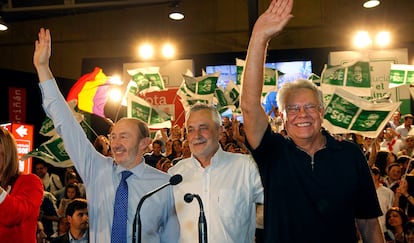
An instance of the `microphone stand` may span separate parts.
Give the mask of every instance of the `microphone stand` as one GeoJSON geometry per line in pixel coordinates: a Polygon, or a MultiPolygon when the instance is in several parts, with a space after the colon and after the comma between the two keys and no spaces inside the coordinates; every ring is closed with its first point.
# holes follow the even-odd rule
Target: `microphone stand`
{"type": "Polygon", "coordinates": [[[200,209],[200,213],[198,223],[199,243],[207,243],[207,224],[205,215],[203,205],[201,198],[198,194],[192,194],[188,193],[184,195],[184,200],[188,203],[192,202],[193,198],[195,197],[197,200],[199,204],[200,209]]]}
{"type": "Polygon", "coordinates": [[[137,242],[136,235],[136,230],[137,220],[138,222],[138,231],[139,235],[138,239],[138,243],[141,243],[142,237],[142,224],[140,215],[140,211],[144,201],[155,193],[166,187],[170,185],[175,185],[179,184],[182,180],[182,176],[180,174],[176,174],[170,178],[169,182],[145,194],[140,200],[137,207],[136,212],[133,223],[133,234],[132,241],[133,243],[137,242]]]}

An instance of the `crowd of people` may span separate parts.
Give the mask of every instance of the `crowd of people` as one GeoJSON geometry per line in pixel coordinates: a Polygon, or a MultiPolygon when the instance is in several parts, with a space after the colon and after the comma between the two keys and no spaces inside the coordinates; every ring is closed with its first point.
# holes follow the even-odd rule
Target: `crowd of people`
{"type": "Polygon", "coordinates": [[[266,114],[261,104],[264,72],[263,67],[269,41],[280,33],[291,18],[293,0],[272,0],[268,8],[258,19],[253,28],[244,69],[241,102],[243,122],[231,117],[221,117],[214,105],[195,104],[186,113],[185,124],[158,130],[152,139],[146,122],[132,118],[121,118],[111,127],[108,136],[99,135],[92,144],[72,114],[57,85],[49,65],[51,54],[51,32],[41,27],[36,41],[33,61],[38,75],[44,110],[52,120],[74,165],[62,175],[51,173],[49,164],[39,161],[34,165],[33,174],[19,174],[16,142],[10,132],[0,127],[0,240],[6,239],[12,242],[136,242],[184,242],[233,242],[392,242],[397,243],[414,242],[414,172],[412,164],[414,147],[413,115],[396,113],[380,135],[374,139],[355,134],[333,135],[323,128],[324,105],[322,93],[315,84],[306,79],[284,84],[277,94],[277,106],[266,114]],[[201,211],[207,221],[200,230],[201,211]],[[196,197],[199,205],[190,202],[196,197]]]}

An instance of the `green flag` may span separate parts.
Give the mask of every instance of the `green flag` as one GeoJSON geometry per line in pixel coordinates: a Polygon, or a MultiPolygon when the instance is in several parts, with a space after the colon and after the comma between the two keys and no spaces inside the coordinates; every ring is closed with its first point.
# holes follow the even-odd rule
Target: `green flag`
{"type": "Polygon", "coordinates": [[[138,118],[147,123],[149,128],[155,129],[166,128],[171,128],[171,116],[165,112],[161,110],[155,108],[145,100],[137,96],[128,93],[127,99],[128,103],[127,110],[127,116],[130,117],[138,118]]]}
{"type": "Polygon", "coordinates": [[[389,89],[390,88],[392,88],[407,84],[412,85],[414,84],[414,65],[393,64],[391,64],[389,89]]]}
{"type": "MultiPolygon", "coordinates": [[[[57,135],[53,122],[49,117],[46,117],[42,124],[42,125],[39,132],[41,135],[50,137],[55,136],[57,135]]],[[[83,121],[84,119],[84,115],[80,113],[75,110],[76,104],[76,100],[70,100],[72,101],[68,101],[67,103],[71,110],[75,118],[79,123],[83,121]]]]}
{"type": "Polygon", "coordinates": [[[348,92],[338,87],[330,97],[330,99],[325,107],[324,121],[323,126],[329,131],[334,134],[354,133],[358,133],[364,136],[376,138],[391,118],[393,114],[400,106],[401,102],[395,103],[373,103],[348,92]]]}
{"type": "Polygon", "coordinates": [[[206,95],[213,94],[215,89],[217,88],[217,81],[220,74],[221,73],[214,73],[214,74],[199,76],[201,77],[193,77],[185,75],[183,75],[183,76],[185,83],[186,88],[192,92],[193,93],[199,95],[206,95]]]}
{"type": "Polygon", "coordinates": [[[21,160],[25,160],[30,157],[35,157],[40,159],[56,167],[64,168],[68,167],[73,166],[73,164],[69,157],[64,148],[63,140],[59,136],[55,136],[27,154],[23,155],[21,160]]]}
{"type": "Polygon", "coordinates": [[[325,65],[321,75],[321,89],[324,94],[332,94],[337,87],[342,88],[358,96],[364,96],[366,97],[371,96],[371,80],[370,67],[369,62],[364,62],[358,61],[356,62],[348,63],[341,65],[335,66],[331,66],[325,65]]]}
{"type": "Polygon", "coordinates": [[[218,104],[217,102],[217,107],[220,113],[224,112],[225,111],[230,108],[230,109],[234,110],[239,107],[239,100],[240,92],[238,86],[234,84],[234,82],[230,80],[228,84],[224,90],[220,87],[218,87],[215,91],[215,97],[217,98],[218,104]]]}
{"type": "Polygon", "coordinates": [[[163,90],[165,89],[165,85],[162,77],[159,71],[159,67],[148,67],[144,68],[140,68],[129,70],[127,70],[128,74],[131,75],[131,79],[136,83],[136,92],[147,92],[163,90]]]}

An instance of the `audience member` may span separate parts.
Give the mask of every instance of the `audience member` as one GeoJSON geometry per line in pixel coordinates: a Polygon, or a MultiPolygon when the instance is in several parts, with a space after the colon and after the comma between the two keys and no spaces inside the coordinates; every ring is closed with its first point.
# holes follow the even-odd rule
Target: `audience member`
{"type": "Polygon", "coordinates": [[[263,189],[257,168],[251,157],[246,155],[224,152],[219,145],[219,135],[222,128],[220,115],[214,107],[203,104],[195,104],[186,115],[187,136],[192,156],[181,161],[169,169],[170,174],[180,174],[184,177],[182,183],[173,188],[174,192],[177,213],[180,225],[182,229],[180,238],[180,242],[198,242],[198,227],[197,222],[199,213],[199,207],[197,203],[188,204],[183,200],[185,193],[191,193],[199,195],[205,205],[204,209],[208,226],[207,237],[209,242],[253,242],[256,228],[256,203],[262,203],[263,195],[263,189]]]}
{"type": "Polygon", "coordinates": [[[145,161],[145,163],[155,168],[158,161],[164,157],[161,152],[162,152],[162,144],[161,140],[154,140],[152,143],[152,152],[144,155],[145,161]]]}
{"type": "Polygon", "coordinates": [[[387,171],[387,175],[384,179],[383,181],[385,186],[392,190],[394,193],[396,190],[399,186],[399,182],[401,178],[402,174],[401,168],[400,164],[396,163],[392,163],[392,164],[388,166],[387,171]]]}
{"type": "Polygon", "coordinates": [[[223,131],[221,133],[220,131],[220,136],[219,141],[221,148],[224,149],[227,144],[228,140],[228,137],[227,132],[223,131]]]}
{"type": "Polygon", "coordinates": [[[404,123],[399,126],[395,129],[396,133],[398,134],[401,139],[405,140],[405,139],[408,135],[411,129],[414,127],[413,122],[414,116],[411,114],[407,114],[403,116],[404,123]]]}
{"type": "Polygon", "coordinates": [[[414,135],[409,135],[411,134],[407,135],[406,140],[405,138],[404,154],[410,157],[413,157],[414,153],[414,135]]]}
{"type": "Polygon", "coordinates": [[[74,184],[69,184],[65,187],[65,191],[64,196],[60,201],[60,203],[58,209],[58,216],[60,217],[65,216],[66,209],[69,203],[75,199],[77,198],[81,198],[81,196],[79,188],[77,185],[77,184],[72,183],[74,184]]]}
{"type": "Polygon", "coordinates": [[[76,184],[79,190],[81,199],[82,198],[86,198],[86,193],[84,184],[79,182],[77,173],[73,170],[67,170],[65,174],[65,185],[66,186],[52,194],[56,195],[55,196],[57,200],[57,205],[61,205],[60,204],[61,199],[65,196],[65,193],[67,185],[74,184],[76,184]]]}
{"type": "Polygon", "coordinates": [[[386,242],[400,243],[404,243],[405,241],[404,228],[408,220],[406,215],[405,214],[400,208],[396,207],[391,207],[387,212],[385,216],[386,218],[386,227],[387,229],[384,234],[386,242]]]}
{"type": "MultiPolygon", "coordinates": [[[[49,66],[51,51],[51,40],[50,31],[41,28],[36,41],[33,61],[39,78],[45,112],[52,119],[57,131],[64,141],[65,149],[74,163],[76,168],[84,183],[87,193],[90,216],[90,241],[95,242],[114,242],[115,238],[120,242],[131,242],[133,223],[136,209],[140,198],[148,192],[168,182],[170,177],[166,174],[159,171],[145,164],[143,156],[145,150],[151,141],[147,125],[140,120],[131,118],[123,118],[115,123],[110,134],[110,144],[113,157],[107,157],[97,152],[86,136],[82,128],[74,118],[64,98],[60,92],[49,66]],[[121,200],[120,194],[127,196],[127,202],[121,200]]],[[[156,197],[151,197],[143,204],[141,212],[142,226],[141,242],[177,242],[180,232],[175,210],[172,191],[170,187],[158,192],[156,197]]]]}
{"type": "Polygon", "coordinates": [[[111,151],[109,139],[105,136],[103,135],[99,135],[95,140],[93,144],[93,145],[97,151],[106,156],[112,156],[112,152],[111,151]]]}
{"type": "Polygon", "coordinates": [[[390,127],[394,130],[396,130],[397,127],[401,125],[401,112],[399,111],[395,111],[391,119],[388,123],[390,127]]]}
{"type": "Polygon", "coordinates": [[[36,234],[36,242],[39,243],[48,243],[49,241],[47,240],[47,236],[45,232],[44,233],[44,229],[43,225],[41,221],[37,221],[36,234]]]}
{"type": "Polygon", "coordinates": [[[163,154],[164,157],[169,157],[167,156],[171,155],[172,151],[173,141],[170,139],[168,139],[165,144],[165,152],[163,154]]]}
{"type": "Polygon", "coordinates": [[[395,156],[392,152],[386,151],[379,151],[376,153],[375,160],[375,166],[379,168],[381,173],[381,177],[386,177],[387,175],[387,170],[388,166],[395,162],[395,156]]]}
{"type": "Polygon", "coordinates": [[[386,231],[386,223],[385,214],[388,210],[388,209],[392,207],[394,202],[394,192],[390,189],[382,185],[380,181],[380,170],[376,167],[372,167],[371,170],[372,178],[373,178],[376,191],[379,202],[383,215],[382,215],[378,217],[382,232],[386,231]]]}
{"type": "Polygon", "coordinates": [[[250,39],[242,83],[241,102],[246,136],[252,154],[259,166],[265,191],[264,215],[265,235],[265,242],[333,242],[357,242],[355,221],[364,242],[384,242],[377,217],[381,215],[381,211],[366,158],[358,146],[347,141],[337,141],[321,127],[324,115],[323,96],[317,86],[308,80],[298,80],[292,83],[286,81],[277,94],[277,102],[288,133],[288,139],[271,131],[266,114],[261,105],[261,100],[266,54],[269,41],[280,32],[292,17],[293,0],[272,0],[268,9],[256,21],[250,39]]]}
{"type": "Polygon", "coordinates": [[[380,150],[391,152],[396,155],[397,155],[399,151],[403,148],[404,144],[402,140],[398,138],[398,134],[391,128],[389,127],[384,130],[384,138],[382,142],[380,144],[380,150]]]}
{"type": "Polygon", "coordinates": [[[182,155],[179,157],[175,158],[171,161],[172,163],[173,166],[183,159],[191,157],[191,152],[188,141],[186,138],[182,143],[182,155]]]}
{"type": "Polygon", "coordinates": [[[409,186],[410,186],[407,180],[409,178],[408,175],[404,177],[399,181],[399,186],[396,191],[395,193],[394,206],[397,207],[401,208],[404,212],[410,219],[414,219],[414,198],[409,192],[409,186]]]}
{"type": "Polygon", "coordinates": [[[171,154],[166,157],[171,161],[182,156],[182,141],[178,139],[174,139],[172,143],[172,150],[171,154]]]}
{"type": "Polygon", "coordinates": [[[405,239],[406,243],[414,243],[414,222],[413,220],[409,220],[411,221],[408,221],[405,227],[405,239]]]}
{"type": "Polygon", "coordinates": [[[16,141],[12,134],[4,128],[0,127],[0,242],[27,243],[32,243],[36,241],[36,227],[43,195],[43,188],[40,179],[36,176],[32,174],[24,174],[19,172],[19,162],[16,141]]]}
{"type": "Polygon", "coordinates": [[[53,235],[55,231],[55,224],[58,220],[58,210],[56,204],[56,199],[52,193],[45,191],[43,191],[43,200],[41,204],[40,209],[39,219],[42,223],[45,232],[47,236],[47,239],[50,239],[51,235],[53,235]]]}
{"type": "Polygon", "coordinates": [[[42,180],[44,189],[46,191],[53,193],[58,190],[62,188],[63,186],[59,176],[53,173],[49,173],[48,170],[48,165],[44,162],[43,161],[39,161],[35,166],[35,174],[42,180]]]}
{"type": "Polygon", "coordinates": [[[66,217],[67,216],[59,217],[57,230],[53,235],[52,234],[50,238],[53,239],[63,235],[67,233],[69,229],[69,223],[66,217]]]}
{"type": "Polygon", "coordinates": [[[89,242],[89,232],[88,234],[89,227],[88,206],[86,200],[78,198],[79,199],[75,199],[68,204],[65,214],[67,221],[69,224],[69,230],[64,234],[51,240],[51,243],[85,243],[89,242]]]}

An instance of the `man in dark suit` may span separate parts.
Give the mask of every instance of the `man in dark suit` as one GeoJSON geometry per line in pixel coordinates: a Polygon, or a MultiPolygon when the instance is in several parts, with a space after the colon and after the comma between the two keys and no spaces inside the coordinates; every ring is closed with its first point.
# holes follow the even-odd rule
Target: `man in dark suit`
{"type": "Polygon", "coordinates": [[[52,239],[51,243],[69,243],[73,242],[82,243],[89,243],[89,236],[88,229],[89,231],[88,214],[87,201],[84,199],[75,199],[69,203],[66,212],[66,216],[69,223],[70,227],[69,231],[65,234],[54,239],[52,239]]]}

